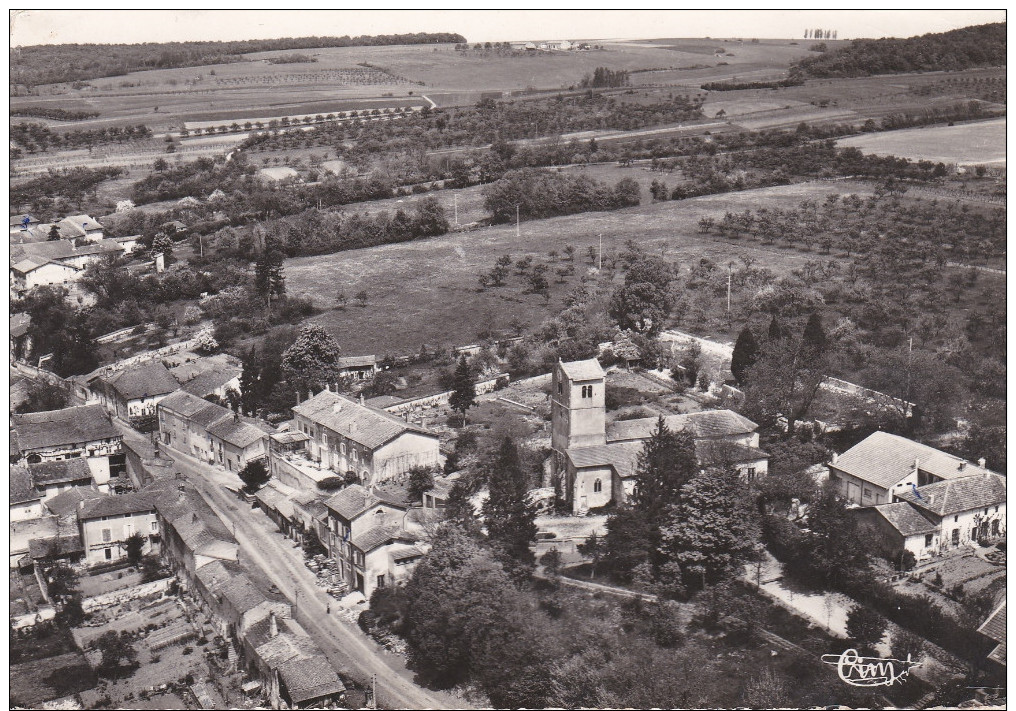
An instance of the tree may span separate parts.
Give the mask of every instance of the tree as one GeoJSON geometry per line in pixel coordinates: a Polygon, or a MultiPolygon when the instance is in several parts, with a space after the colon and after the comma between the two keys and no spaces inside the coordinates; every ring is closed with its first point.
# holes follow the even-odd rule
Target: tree
{"type": "Polygon", "coordinates": [[[862,605],[858,604],[850,609],[847,616],[846,631],[848,636],[857,646],[861,653],[872,650],[877,643],[881,640],[885,632],[887,625],[886,619],[878,613],[862,605]]]}
{"type": "Polygon", "coordinates": [[[688,384],[693,385],[697,382],[699,373],[702,366],[702,361],[701,357],[702,351],[701,346],[697,340],[694,340],[683,352],[678,364],[683,368],[683,374],[688,384]]]}
{"type": "Polygon", "coordinates": [[[856,519],[847,509],[844,501],[828,483],[808,509],[807,522],[811,534],[805,538],[805,548],[797,559],[788,567],[800,577],[806,578],[813,584],[835,587],[840,583],[854,579],[869,571],[868,542],[856,519]]]}
{"type": "Polygon", "coordinates": [[[755,545],[759,539],[757,513],[741,482],[738,470],[733,467],[706,471],[694,477],[682,488],[680,502],[670,509],[667,522],[661,529],[661,547],[665,559],[679,564],[684,574],[684,585],[690,589],[720,582],[731,576],[755,555],[755,545]]]}
{"type": "Polygon", "coordinates": [[[348,302],[348,298],[344,290],[340,288],[336,293],[335,298],[336,308],[344,311],[348,302]]]}
{"type": "Polygon", "coordinates": [[[449,404],[453,411],[460,412],[462,419],[462,427],[466,421],[466,413],[469,408],[475,405],[475,399],[476,395],[475,386],[465,355],[461,355],[455,373],[454,371],[452,393],[449,399],[449,404]]]}
{"type": "Polygon", "coordinates": [[[339,381],[341,374],[339,363],[341,350],[337,342],[317,324],[309,324],[302,329],[298,338],[283,354],[281,365],[287,380],[297,390],[306,390],[310,388],[322,389],[325,385],[339,381]]]}
{"type": "Polygon", "coordinates": [[[93,647],[101,653],[101,660],[98,666],[99,671],[103,676],[116,677],[123,673],[125,664],[129,670],[137,665],[137,652],[132,643],[130,633],[123,631],[118,632],[111,630],[104,633],[93,643],[93,647]]]}
{"type": "Polygon", "coordinates": [[[867,360],[867,367],[861,372],[860,380],[862,384],[891,396],[896,400],[886,402],[898,419],[911,432],[928,431],[939,431],[955,427],[952,418],[963,406],[962,374],[936,354],[922,350],[911,350],[905,345],[895,350],[873,349],[867,360]],[[917,406],[912,409],[907,403],[917,406]]]}
{"type": "Polygon", "coordinates": [[[285,295],[285,280],[283,263],[286,255],[274,246],[273,241],[267,239],[264,247],[255,262],[254,286],[256,293],[269,304],[273,297],[278,298],[285,295]]]}
{"type": "Polygon", "coordinates": [[[173,241],[166,233],[158,232],[153,239],[151,250],[153,254],[163,254],[167,266],[172,258],[173,250],[173,241]]]}
{"type": "Polygon", "coordinates": [[[779,321],[776,313],[773,312],[767,334],[769,341],[777,341],[787,337],[789,334],[779,321]]]}
{"type": "Polygon", "coordinates": [[[758,674],[750,677],[745,687],[744,698],[747,706],[754,709],[779,708],[792,707],[790,688],[786,680],[773,669],[766,669],[758,674]]]}
{"type": "Polygon", "coordinates": [[[253,494],[270,480],[270,474],[262,460],[258,459],[250,462],[239,472],[238,476],[244,483],[244,488],[247,493],[253,494]]]}
{"type": "Polygon", "coordinates": [[[590,559],[590,579],[594,579],[597,566],[604,553],[604,548],[603,541],[599,536],[595,530],[587,538],[584,543],[578,544],[577,549],[580,554],[585,557],[590,559]]]}
{"type": "Polygon", "coordinates": [[[139,532],[134,532],[125,540],[124,545],[129,566],[137,567],[140,563],[142,559],[145,542],[144,536],[139,532]]]}
{"type": "Polygon", "coordinates": [[[539,561],[546,571],[552,578],[556,578],[560,574],[560,570],[562,566],[562,555],[556,548],[552,548],[541,556],[539,561]]]}
{"type": "Polygon", "coordinates": [[[530,573],[534,564],[534,556],[530,547],[535,540],[537,529],[535,522],[536,506],[528,498],[529,485],[527,473],[524,471],[517,447],[510,437],[505,436],[488,474],[489,497],[483,504],[483,513],[489,539],[494,547],[505,556],[512,572],[525,575],[530,573]]]}
{"type": "Polygon", "coordinates": [[[641,513],[651,528],[656,530],[663,521],[669,506],[679,503],[682,487],[698,474],[699,468],[696,456],[694,439],[691,434],[684,430],[673,432],[667,426],[664,418],[660,415],[656,428],[644,444],[637,458],[634,487],[631,498],[632,506],[641,513]]]}
{"type": "Polygon", "coordinates": [[[471,530],[475,525],[475,508],[470,498],[471,496],[468,486],[462,480],[454,482],[449,492],[444,511],[445,520],[456,523],[461,527],[471,530]]]}
{"type": "Polygon", "coordinates": [[[539,264],[534,266],[528,274],[527,279],[529,283],[531,292],[536,294],[547,295],[549,287],[549,283],[546,277],[548,269],[547,265],[543,264],[539,264]]]}
{"type": "Polygon", "coordinates": [[[823,328],[820,314],[814,311],[810,316],[806,324],[803,334],[803,346],[807,351],[815,355],[823,355],[828,347],[828,339],[823,328]]]}
{"type": "Polygon", "coordinates": [[[367,304],[369,296],[368,292],[365,290],[361,290],[355,294],[355,297],[360,304],[361,308],[365,308],[367,304]]]}
{"type": "Polygon", "coordinates": [[[607,531],[603,541],[603,557],[604,567],[620,582],[630,583],[633,578],[633,572],[641,566],[647,563],[651,546],[650,527],[643,512],[629,505],[623,505],[609,516],[605,524],[607,531]]]}
{"type": "Polygon", "coordinates": [[[50,228],[47,237],[48,241],[57,241],[62,239],[61,234],[59,228],[55,223],[50,228]]]}
{"type": "Polygon", "coordinates": [[[67,292],[64,288],[55,286],[40,286],[32,290],[22,301],[21,308],[30,317],[29,332],[32,343],[32,352],[36,354],[53,353],[53,358],[49,365],[54,372],[63,377],[90,372],[99,365],[96,346],[90,332],[87,314],[74,309],[67,301],[67,292]]]}
{"type": "Polygon", "coordinates": [[[413,502],[422,501],[424,494],[434,486],[434,480],[432,472],[429,468],[421,466],[415,466],[409,470],[408,491],[408,496],[413,502]]]}
{"type": "Polygon", "coordinates": [[[31,382],[26,395],[26,399],[15,408],[15,412],[20,414],[36,412],[59,410],[66,407],[70,397],[70,393],[66,387],[44,380],[31,382]]]}
{"type": "Polygon", "coordinates": [[[739,334],[734,347],[730,369],[739,385],[743,385],[747,382],[746,377],[750,368],[755,364],[759,355],[758,345],[750,328],[746,326],[739,334]]]}
{"type": "Polygon", "coordinates": [[[781,415],[787,420],[787,432],[794,432],[796,423],[808,414],[823,382],[832,368],[833,353],[829,351],[819,354],[805,348],[801,338],[790,336],[765,343],[759,358],[746,372],[745,399],[741,407],[743,414],[767,426],[774,426],[781,415]]]}
{"type": "Polygon", "coordinates": [[[631,262],[625,277],[625,283],[616,289],[612,295],[608,312],[620,328],[634,331],[652,336],[658,334],[663,328],[673,306],[673,298],[670,292],[669,285],[673,275],[670,266],[660,258],[638,253],[631,262]]]}

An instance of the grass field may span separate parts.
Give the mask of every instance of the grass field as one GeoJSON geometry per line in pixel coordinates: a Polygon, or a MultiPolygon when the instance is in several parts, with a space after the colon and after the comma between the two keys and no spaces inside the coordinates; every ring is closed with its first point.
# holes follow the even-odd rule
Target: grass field
{"type": "MultiPolygon", "coordinates": [[[[533,327],[562,309],[565,294],[580,283],[581,276],[589,267],[585,252],[603,236],[604,256],[620,253],[627,239],[638,241],[647,250],[686,265],[703,257],[724,263],[746,252],[777,273],[785,273],[816,257],[795,251],[749,244],[735,246],[698,235],[697,222],[704,215],[722,215],[725,210],[743,210],[745,205],[790,207],[807,198],[822,200],[828,193],[866,194],[871,190],[849,181],[832,183],[817,182],[653,204],[607,213],[591,213],[522,223],[520,239],[515,237],[515,226],[497,226],[420,241],[286,260],[286,274],[289,293],[309,295],[324,312],[312,318],[335,336],[345,352],[353,354],[418,352],[422,344],[451,346],[472,343],[480,332],[506,329],[515,318],[533,327]],[[497,257],[509,252],[515,260],[528,254],[550,266],[551,298],[526,293],[520,277],[513,275],[504,287],[477,292],[477,275],[490,269],[497,257]],[[560,264],[547,256],[552,249],[560,252],[567,243],[576,246],[576,275],[559,284],[554,271],[560,264]],[[340,288],[350,297],[363,289],[370,295],[366,308],[350,304],[343,310],[334,309],[334,296],[340,288]]],[[[590,285],[611,289],[622,278],[605,272],[589,277],[590,285]]],[[[465,203],[477,200],[475,191],[460,199],[460,216],[465,203]]],[[[442,201],[451,199],[450,191],[435,193],[442,201]]]]}
{"type": "Polygon", "coordinates": [[[1004,165],[1006,161],[1006,121],[1004,118],[987,121],[950,126],[937,126],[855,136],[839,141],[838,145],[858,148],[866,153],[901,156],[916,160],[926,160],[961,165],[992,164],[1004,165]]]}

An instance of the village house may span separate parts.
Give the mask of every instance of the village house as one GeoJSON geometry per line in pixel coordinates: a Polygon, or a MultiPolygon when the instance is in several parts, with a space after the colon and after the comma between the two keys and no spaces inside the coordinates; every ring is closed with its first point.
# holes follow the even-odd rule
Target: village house
{"type": "Polygon", "coordinates": [[[295,430],[306,434],[305,451],[308,458],[341,476],[350,475],[362,483],[380,483],[403,480],[414,466],[432,467],[441,464],[438,434],[382,410],[370,407],[339,394],[326,390],[293,407],[295,430]]]}
{"type": "Polygon", "coordinates": [[[345,687],[328,660],[302,627],[291,618],[272,613],[255,623],[242,637],[242,651],[248,667],[259,677],[270,706],[274,709],[328,708],[342,701],[345,691],[345,687]]]}
{"type": "Polygon", "coordinates": [[[122,445],[123,436],[113,425],[109,416],[101,405],[85,405],[58,410],[14,415],[11,436],[11,453],[12,463],[21,462],[32,464],[80,458],[84,458],[91,470],[95,483],[99,485],[106,484],[112,476],[118,476],[125,467],[122,445]]]}
{"type": "Polygon", "coordinates": [[[32,565],[29,553],[30,541],[37,539],[47,539],[72,534],[77,538],[77,533],[73,514],[67,518],[48,514],[40,517],[17,521],[12,520],[9,524],[9,565],[11,569],[28,567],[32,565]]]}
{"type": "Polygon", "coordinates": [[[268,599],[250,580],[240,565],[231,561],[215,560],[199,569],[196,574],[195,588],[219,627],[219,634],[228,639],[239,639],[257,622],[266,618],[273,612],[280,616],[289,616],[292,610],[286,601],[268,599]]]}
{"type": "Polygon", "coordinates": [[[164,359],[169,371],[180,384],[180,390],[193,394],[200,398],[214,396],[225,402],[240,395],[240,378],[242,374],[242,368],[238,360],[225,354],[203,357],[187,352],[164,359]]]}
{"type": "Polygon", "coordinates": [[[157,513],[162,552],[187,585],[194,586],[197,571],[202,567],[215,561],[237,561],[239,548],[238,544],[228,529],[196,490],[180,480],[163,480],[149,486],[144,493],[150,494],[157,513]]]}
{"type": "Polygon", "coordinates": [[[987,658],[1004,667],[1006,667],[1007,637],[1005,592],[1004,588],[1001,592],[1001,601],[994,609],[982,625],[978,628],[978,632],[997,643],[987,658]]]}
{"type": "Polygon", "coordinates": [[[82,502],[94,499],[108,497],[109,493],[104,493],[90,487],[76,487],[63,492],[46,501],[43,506],[50,514],[61,517],[75,517],[82,502]]]}
{"type": "Polygon", "coordinates": [[[43,503],[66,491],[78,488],[93,488],[104,491],[108,491],[108,480],[100,483],[94,479],[93,471],[85,458],[74,458],[56,461],[45,461],[27,465],[34,488],[41,494],[43,503]]]}
{"type": "Polygon", "coordinates": [[[104,236],[104,228],[98,221],[88,215],[75,215],[66,217],[55,223],[59,230],[62,238],[67,239],[72,239],[83,238],[91,242],[96,242],[102,240],[104,236]]]}
{"type": "Polygon", "coordinates": [[[33,485],[31,474],[27,468],[19,465],[10,465],[9,492],[10,505],[9,512],[9,521],[13,522],[22,521],[38,518],[44,515],[43,496],[33,485]]]}
{"type": "Polygon", "coordinates": [[[895,493],[895,500],[907,502],[933,523],[938,530],[938,552],[944,552],[969,544],[998,540],[1006,535],[1006,481],[1004,477],[989,471],[984,471],[938,482],[895,493]]]}
{"type": "Polygon", "coordinates": [[[342,357],[338,359],[337,366],[341,377],[347,379],[354,381],[361,381],[372,380],[374,376],[380,369],[375,355],[367,355],[365,356],[358,356],[342,357]]]}
{"type": "MultiPolygon", "coordinates": [[[[657,427],[659,418],[643,418],[606,423],[605,374],[597,359],[590,360],[556,364],[552,376],[552,423],[551,428],[552,472],[563,481],[567,501],[575,515],[612,503],[623,503],[633,492],[638,455],[657,427]]],[[[694,437],[700,466],[735,466],[745,480],[754,480],[768,473],[768,454],[760,449],[756,424],[729,410],[718,410],[663,417],[664,422],[671,431],[686,430],[694,437]]]]}
{"type": "Polygon", "coordinates": [[[931,483],[988,472],[982,459],[975,465],[961,458],[894,434],[877,431],[840,455],[834,455],[829,464],[829,476],[847,502],[861,506],[872,506],[891,502],[903,492],[931,483]]]}
{"type": "Polygon", "coordinates": [[[178,382],[161,362],[153,361],[110,372],[100,376],[95,388],[101,404],[113,415],[137,428],[146,429],[144,423],[151,425],[155,415],[158,402],[168,395],[178,390],[180,386],[178,382]]]}
{"type": "Polygon", "coordinates": [[[360,591],[368,599],[376,588],[397,584],[408,578],[423,553],[416,545],[415,537],[405,531],[405,521],[408,505],[382,491],[373,492],[355,483],[343,489],[324,501],[327,512],[327,537],[321,541],[329,551],[329,556],[338,562],[340,574],[351,589],[360,591]]]}
{"type": "Polygon", "coordinates": [[[176,392],[161,400],[157,407],[159,432],[162,443],[198,458],[205,462],[217,464],[231,471],[241,471],[250,461],[268,456],[268,436],[274,431],[270,426],[253,418],[243,417],[225,407],[208,402],[190,393],[176,392]]]}
{"type": "Polygon", "coordinates": [[[127,556],[126,542],[135,532],[142,535],[144,542],[143,553],[150,553],[154,543],[159,537],[159,528],[155,507],[146,493],[135,493],[84,500],[79,505],[77,516],[86,564],[93,565],[122,559],[127,556]]]}
{"type": "Polygon", "coordinates": [[[78,245],[74,240],[54,240],[11,245],[10,254],[10,288],[12,298],[20,297],[36,286],[59,285],[69,286],[79,280],[88,265],[104,257],[123,253],[124,249],[120,244],[110,241],[102,241],[78,245]]]}
{"type": "Polygon", "coordinates": [[[26,214],[10,215],[10,236],[15,237],[39,223],[37,219],[26,214]]]}

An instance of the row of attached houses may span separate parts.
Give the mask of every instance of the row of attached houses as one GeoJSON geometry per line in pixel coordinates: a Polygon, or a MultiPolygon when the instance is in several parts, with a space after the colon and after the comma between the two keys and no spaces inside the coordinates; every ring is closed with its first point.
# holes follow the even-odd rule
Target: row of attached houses
{"type": "Polygon", "coordinates": [[[1005,478],[985,468],[984,460],[975,463],[900,436],[882,432],[876,432],[831,461],[828,466],[830,480],[853,508],[854,515],[881,531],[886,551],[910,551],[918,561],[974,543],[1000,539],[1006,535],[1006,495],[1005,478]]]}
{"type": "Polygon", "coordinates": [[[115,239],[81,243],[74,239],[55,240],[11,245],[10,258],[10,292],[12,298],[20,298],[36,286],[64,286],[71,288],[81,279],[87,266],[106,257],[125,254],[125,247],[115,239]]]}
{"type": "Polygon", "coordinates": [[[57,410],[13,415],[10,436],[10,463],[33,464],[81,459],[87,463],[96,484],[100,486],[107,484],[112,476],[118,476],[124,470],[123,435],[116,428],[104,408],[99,405],[85,405],[57,410]]]}
{"type": "Polygon", "coordinates": [[[164,538],[163,552],[188,589],[192,589],[225,638],[232,641],[249,671],[257,676],[271,708],[328,708],[342,702],[346,688],[319,647],[293,618],[290,603],[277,594],[265,594],[248,576],[237,560],[239,547],[228,529],[195,489],[179,480],[158,481],[149,488],[164,538]]]}
{"type": "Polygon", "coordinates": [[[216,464],[230,471],[240,472],[249,462],[268,456],[268,437],[275,429],[260,420],[246,417],[187,392],[178,391],[160,400],[157,407],[159,436],[162,443],[211,464],[216,464]]]}

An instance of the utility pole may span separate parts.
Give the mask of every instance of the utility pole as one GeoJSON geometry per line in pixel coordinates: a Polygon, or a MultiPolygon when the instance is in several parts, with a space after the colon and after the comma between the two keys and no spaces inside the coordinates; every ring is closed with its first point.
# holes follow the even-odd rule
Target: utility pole
{"type": "Polygon", "coordinates": [[[520,237],[520,205],[517,204],[516,209],[516,238],[520,237]]]}
{"type": "Polygon", "coordinates": [[[731,308],[731,292],[732,270],[728,265],[728,273],[727,296],[727,309],[728,319],[730,314],[731,308]]]}
{"type": "Polygon", "coordinates": [[[457,200],[457,194],[453,194],[454,210],[454,223],[456,227],[459,225],[458,219],[457,200]]]}
{"type": "Polygon", "coordinates": [[[203,235],[199,233],[199,245],[200,255],[202,259],[203,257],[203,235]]]}
{"type": "Polygon", "coordinates": [[[602,271],[602,233],[598,235],[599,240],[598,257],[598,271],[602,271]]]}

